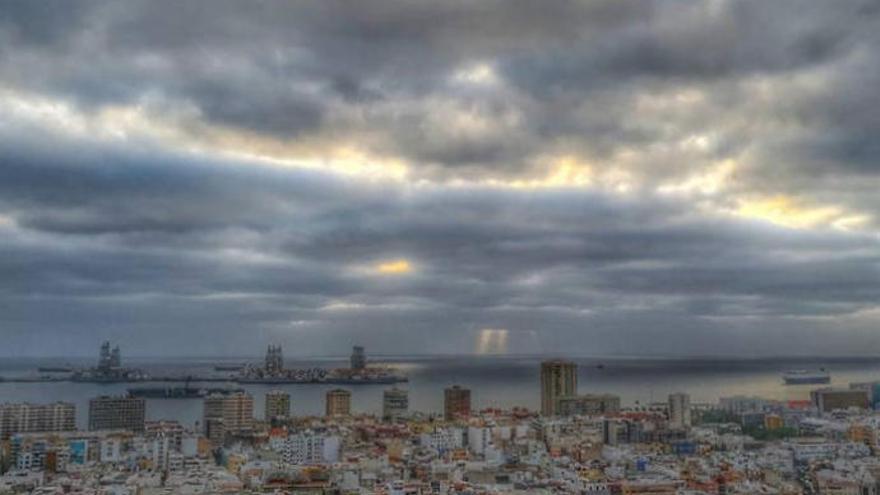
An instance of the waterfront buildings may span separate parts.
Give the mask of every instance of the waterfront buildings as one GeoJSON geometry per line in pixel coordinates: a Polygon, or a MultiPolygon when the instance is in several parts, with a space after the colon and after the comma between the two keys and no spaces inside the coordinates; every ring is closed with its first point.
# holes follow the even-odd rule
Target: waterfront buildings
{"type": "Polygon", "coordinates": [[[142,398],[119,396],[101,396],[90,400],[88,420],[89,430],[127,430],[135,432],[144,432],[145,422],[146,401],[142,398]]]}
{"type": "Polygon", "coordinates": [[[265,420],[268,422],[285,420],[290,418],[291,408],[290,394],[280,390],[274,390],[266,393],[265,398],[265,420]]]}
{"type": "Polygon", "coordinates": [[[0,440],[6,440],[12,435],[19,433],[44,432],[54,432],[71,431],[75,429],[75,404],[64,402],[55,402],[48,404],[12,403],[0,404],[0,440]]]}
{"type": "Polygon", "coordinates": [[[444,418],[448,421],[468,417],[471,412],[471,390],[457,385],[444,389],[444,418]]]}
{"type": "MultiPolygon", "coordinates": [[[[671,394],[666,401],[621,405],[620,397],[610,394],[577,394],[556,396],[554,414],[548,417],[527,408],[474,410],[469,389],[455,386],[444,391],[443,413],[450,421],[439,421],[433,411],[410,413],[408,389],[382,389],[382,418],[368,414],[352,414],[352,393],[333,389],[327,394],[326,417],[306,416],[290,417],[290,395],[277,389],[266,393],[266,423],[253,421],[253,400],[247,395],[210,397],[204,401],[204,431],[192,432],[176,420],[146,421],[143,433],[127,431],[12,433],[0,445],[0,493],[363,493],[459,495],[465,493],[488,493],[580,495],[649,494],[686,495],[753,494],[773,495],[880,494],[880,413],[863,408],[876,393],[871,384],[852,384],[850,389],[815,389],[812,401],[774,400],[755,397],[727,397],[714,404],[692,404],[687,394],[671,394]]],[[[56,419],[35,420],[40,414],[0,405],[0,429],[35,428],[8,425],[55,424],[56,419]]],[[[73,407],[60,405],[57,423],[73,429],[73,407]]],[[[564,379],[573,369],[556,365],[559,389],[574,381],[564,379]]],[[[380,388],[371,386],[374,396],[362,407],[365,412],[378,403],[380,388]]],[[[100,398],[108,410],[114,398],[100,398]]]]}
{"type": "Polygon", "coordinates": [[[249,393],[240,392],[232,394],[214,394],[205,398],[203,404],[203,421],[206,437],[214,443],[223,443],[228,436],[244,437],[252,434],[254,429],[253,404],[253,398],[249,393]]]}
{"type": "Polygon", "coordinates": [[[692,425],[690,396],[685,393],[673,393],[668,396],[668,414],[670,427],[680,429],[688,428],[692,425]]]}
{"type": "MultiPolygon", "coordinates": [[[[523,408],[472,410],[466,422],[446,423],[429,415],[411,414],[406,422],[389,423],[369,414],[295,418],[292,422],[272,427],[254,423],[252,436],[225,436],[225,442],[211,442],[175,421],[148,421],[142,434],[120,431],[40,433],[16,433],[0,448],[0,464],[10,470],[0,474],[0,493],[363,493],[460,495],[466,493],[589,495],[720,495],[876,494],[880,488],[880,462],[876,456],[880,442],[880,413],[859,409],[824,411],[796,401],[763,400],[760,412],[746,403],[758,404],[757,398],[698,406],[717,415],[717,419],[694,418],[691,428],[680,428],[686,410],[697,409],[685,394],[673,394],[663,405],[622,407],[615,395],[560,396],[558,414],[549,418],[523,408]],[[724,407],[744,411],[735,418],[724,407]]],[[[225,428],[225,419],[218,415],[219,424],[225,428]]]]}
{"type": "Polygon", "coordinates": [[[869,408],[877,410],[880,409],[880,382],[874,381],[872,382],[860,382],[850,383],[849,388],[857,390],[865,390],[869,400],[869,408]]]}
{"type": "Polygon", "coordinates": [[[383,392],[383,418],[387,421],[394,421],[404,416],[408,413],[409,404],[408,391],[394,387],[383,392]]]}
{"type": "Polygon", "coordinates": [[[362,370],[366,368],[366,357],[365,350],[363,346],[354,346],[352,352],[350,359],[350,368],[353,370],[362,370]]]}
{"type": "Polygon", "coordinates": [[[843,410],[851,408],[864,409],[868,408],[869,402],[868,391],[859,389],[852,389],[832,388],[828,387],[812,391],[810,395],[813,403],[821,412],[830,412],[836,410],[843,410]]]}
{"type": "Polygon", "coordinates": [[[544,361],[541,365],[541,413],[545,416],[553,416],[557,414],[558,399],[562,397],[570,397],[576,395],[577,391],[577,367],[575,363],[561,360],[544,361]]]}
{"type": "Polygon", "coordinates": [[[351,392],[343,389],[335,389],[327,392],[325,399],[325,412],[326,416],[347,416],[351,414],[351,392]]]}

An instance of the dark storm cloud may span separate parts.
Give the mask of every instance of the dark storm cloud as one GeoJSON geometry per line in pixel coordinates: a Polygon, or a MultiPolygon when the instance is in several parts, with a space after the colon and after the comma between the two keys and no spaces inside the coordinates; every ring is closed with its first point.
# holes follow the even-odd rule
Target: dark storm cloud
{"type": "MultiPolygon", "coordinates": [[[[155,353],[175,344],[211,341],[205,353],[261,348],[266,339],[294,343],[304,353],[371,339],[391,351],[426,348],[460,353],[483,328],[506,328],[552,352],[582,341],[593,352],[743,352],[756,337],[786,344],[799,328],[820,342],[823,329],[853,336],[876,324],[880,271],[876,233],[878,173],[878,15],[873,2],[494,2],[144,2],[0,2],[0,101],[9,105],[0,119],[0,323],[14,348],[26,353],[48,335],[75,335],[88,353],[99,338],[117,334],[155,353]],[[833,209],[837,218],[863,218],[864,230],[845,232],[818,221],[815,229],[788,229],[728,214],[753,198],[781,197],[798,208],[833,209]],[[246,156],[265,155],[295,164],[303,155],[319,164],[339,147],[407,165],[406,179],[390,182],[271,164],[246,156]],[[590,169],[585,187],[532,188],[529,181],[552,177],[559,156],[590,169]],[[717,191],[662,194],[659,186],[679,186],[728,162],[735,165],[717,191]],[[411,264],[408,274],[382,274],[378,265],[403,259],[411,264]],[[137,117],[152,121],[159,131],[138,133],[137,117]],[[101,123],[81,129],[77,119],[101,123]]],[[[867,340],[842,338],[829,348],[856,353],[867,340]]]]}
{"type": "Polygon", "coordinates": [[[4,32],[16,42],[27,44],[55,46],[63,42],[73,33],[84,27],[88,10],[87,5],[81,2],[50,2],[46,3],[26,2],[19,2],[12,0],[5,0],[0,3],[0,10],[4,14],[0,22],[4,32]]]}
{"type": "MultiPolygon", "coordinates": [[[[8,5],[12,16],[5,29],[12,41],[5,52],[3,78],[13,84],[50,91],[87,105],[138,103],[146,97],[164,99],[170,107],[193,105],[207,121],[287,138],[304,134],[343,133],[357,141],[367,132],[384,136],[375,146],[428,165],[491,167],[521,172],[524,159],[537,155],[556,139],[595,137],[597,150],[628,144],[627,136],[640,135],[642,146],[666,139],[651,122],[632,122],[633,112],[609,113],[605,98],[625,107],[643,90],[656,91],[671,84],[692,83],[722,98],[724,86],[755,75],[784,75],[837,63],[855,51],[877,46],[873,27],[878,12],[863,1],[823,4],[748,2],[682,4],[678,2],[555,2],[405,3],[394,2],[294,4],[215,2],[178,2],[172,6],[155,2],[81,3],[63,29],[38,9],[8,5]],[[444,138],[444,125],[431,121],[430,114],[437,110],[430,97],[451,99],[496,121],[498,107],[522,113],[512,139],[465,136],[444,138]],[[450,89],[447,81],[455,71],[477,61],[493,64],[512,88],[472,97],[450,89]],[[47,44],[15,46],[21,33],[53,32],[47,44]],[[402,99],[417,99],[407,109],[379,108],[378,104],[402,99]],[[599,112],[593,121],[576,114],[599,112]],[[365,120],[351,120],[351,112],[365,116],[365,120]],[[29,30],[28,21],[43,26],[29,30]]],[[[727,109],[739,102],[719,103],[727,109]]]]}
{"type": "Polygon", "coordinates": [[[614,84],[640,77],[687,79],[718,79],[760,73],[786,72],[831,60],[848,49],[854,35],[853,24],[858,25],[860,12],[854,3],[837,10],[818,4],[800,5],[799,15],[780,23],[797,6],[787,2],[726,2],[712,5],[702,4],[679,5],[657,4],[652,17],[644,22],[633,22],[618,30],[611,29],[608,37],[576,39],[549,52],[542,50],[512,58],[507,67],[514,79],[533,91],[542,95],[561,90],[579,91],[586,86],[614,84]]]}
{"type": "Polygon", "coordinates": [[[547,190],[527,194],[501,189],[358,185],[324,174],[157,152],[123,155],[114,146],[88,145],[48,152],[9,144],[3,149],[0,211],[12,217],[18,227],[5,227],[0,269],[5,302],[15,306],[3,323],[16,334],[51,316],[27,317],[41,305],[62,305],[70,311],[51,311],[62,327],[78,333],[107,319],[126,328],[154,328],[158,335],[186,340],[172,329],[197,318],[198,307],[219,336],[244,330],[272,336],[306,336],[310,327],[332,336],[377,321],[399,332],[450,332],[456,336],[485,325],[516,329],[583,327],[649,311],[664,311],[666,318],[788,316],[846,314],[872,307],[880,292],[875,240],[862,235],[787,231],[760,225],[695,215],[688,204],[658,197],[635,200],[597,192],[547,190]],[[408,258],[418,269],[404,276],[381,276],[371,269],[378,260],[408,258]]]}

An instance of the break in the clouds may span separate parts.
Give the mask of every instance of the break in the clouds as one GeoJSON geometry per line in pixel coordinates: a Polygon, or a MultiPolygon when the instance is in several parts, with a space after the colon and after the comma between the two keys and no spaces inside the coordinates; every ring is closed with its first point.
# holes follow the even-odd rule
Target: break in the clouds
{"type": "Polygon", "coordinates": [[[100,339],[113,338],[135,354],[255,354],[269,342],[284,344],[286,353],[343,353],[354,342],[375,352],[707,354],[868,353],[880,351],[880,145],[880,6],[875,2],[612,2],[118,2],[0,2],[0,321],[6,354],[90,353],[100,339]]]}

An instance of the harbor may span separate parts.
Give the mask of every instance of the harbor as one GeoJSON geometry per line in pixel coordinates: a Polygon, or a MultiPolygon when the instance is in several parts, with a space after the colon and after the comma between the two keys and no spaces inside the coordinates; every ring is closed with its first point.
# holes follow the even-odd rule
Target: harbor
{"type": "MultiPolygon", "coordinates": [[[[214,365],[215,374],[152,374],[137,368],[123,366],[119,346],[111,348],[110,342],[104,342],[100,347],[97,365],[89,368],[57,367],[38,367],[38,375],[0,377],[0,382],[13,383],[42,383],[69,382],[103,384],[125,384],[155,382],[174,383],[204,382],[211,383],[282,385],[286,384],[357,385],[382,385],[408,382],[407,377],[387,367],[369,366],[364,348],[360,346],[354,346],[348,368],[285,368],[281,346],[269,345],[263,364],[243,364],[239,366],[214,365]]],[[[173,398],[185,397],[193,393],[188,387],[160,388],[153,392],[157,396],[173,398]]]]}

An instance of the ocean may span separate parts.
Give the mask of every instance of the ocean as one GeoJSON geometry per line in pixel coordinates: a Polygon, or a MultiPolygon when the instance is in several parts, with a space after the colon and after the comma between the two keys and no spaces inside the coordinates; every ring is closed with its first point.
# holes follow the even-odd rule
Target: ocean
{"type": "MultiPolygon", "coordinates": [[[[880,358],[783,358],[741,359],[719,358],[679,359],[611,358],[571,359],[579,364],[579,393],[612,393],[620,396],[624,407],[665,400],[670,392],[690,393],[692,403],[716,402],[720,396],[755,395],[771,399],[796,400],[809,398],[809,391],[822,385],[785,386],[780,373],[793,369],[817,370],[823,367],[832,373],[832,386],[848,386],[850,382],[880,381],[880,358]]],[[[373,357],[370,364],[389,366],[408,376],[409,382],[398,385],[409,390],[411,411],[442,412],[443,389],[454,384],[471,388],[474,408],[522,406],[538,410],[540,397],[539,368],[542,357],[528,356],[495,356],[373,357]]],[[[0,382],[0,402],[47,402],[59,400],[74,402],[77,407],[77,424],[86,427],[89,398],[101,395],[123,394],[128,387],[153,385],[170,386],[166,383],[104,384],[59,382],[49,383],[24,383],[0,382]]],[[[229,385],[247,389],[255,398],[255,417],[262,418],[264,393],[273,389],[283,389],[291,394],[293,413],[297,415],[323,414],[324,393],[334,385],[229,385]]],[[[214,364],[240,364],[246,362],[261,362],[261,358],[222,358],[164,359],[131,358],[124,361],[124,366],[140,368],[155,374],[186,373],[197,375],[212,374],[214,364]]],[[[190,427],[201,418],[202,407],[200,399],[147,399],[147,419],[175,419],[190,427]]],[[[74,359],[0,358],[0,377],[37,375],[37,367],[57,365],[90,366],[93,360],[74,359]]],[[[342,386],[352,391],[354,412],[381,413],[382,392],[389,385],[342,386]]],[[[346,367],[347,357],[315,359],[286,359],[286,367],[346,367]]],[[[223,386],[223,383],[206,383],[205,386],[223,386]]]]}

